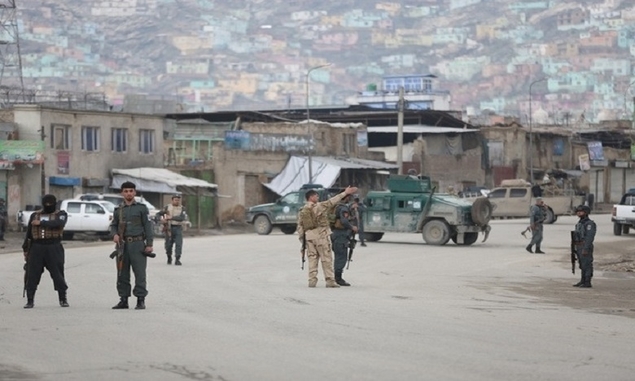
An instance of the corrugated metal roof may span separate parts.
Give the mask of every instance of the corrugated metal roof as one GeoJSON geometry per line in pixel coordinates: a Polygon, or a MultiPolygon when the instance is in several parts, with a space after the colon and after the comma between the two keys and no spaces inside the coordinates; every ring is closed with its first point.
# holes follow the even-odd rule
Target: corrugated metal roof
{"type": "MultiPolygon", "coordinates": [[[[476,129],[453,128],[451,127],[439,127],[423,125],[406,125],[402,127],[404,133],[431,134],[461,133],[476,133],[479,131],[476,129]]],[[[368,127],[367,129],[369,133],[398,133],[398,126],[380,126],[378,127],[368,127]]]]}

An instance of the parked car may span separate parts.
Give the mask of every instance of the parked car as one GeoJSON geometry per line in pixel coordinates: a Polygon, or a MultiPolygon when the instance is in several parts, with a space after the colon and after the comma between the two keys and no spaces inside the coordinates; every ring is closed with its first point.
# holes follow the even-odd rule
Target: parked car
{"type": "MultiPolygon", "coordinates": [[[[64,230],[64,239],[72,240],[76,233],[87,233],[96,234],[103,237],[109,237],[109,227],[113,217],[115,205],[107,201],[88,201],[82,200],[69,199],[58,202],[58,209],[65,211],[69,215],[64,230]]],[[[39,210],[33,211],[19,211],[18,218],[19,225],[23,228],[27,227],[32,214],[39,210]]]]}
{"type": "Polygon", "coordinates": [[[321,201],[324,201],[343,191],[343,188],[325,188],[321,185],[315,184],[304,184],[299,191],[291,192],[278,199],[275,203],[262,204],[250,207],[246,213],[246,222],[254,225],[255,232],[260,235],[266,235],[270,234],[274,226],[279,227],[284,234],[292,234],[296,231],[298,214],[299,210],[306,204],[305,195],[308,190],[312,189],[318,192],[321,201]]]}
{"type": "Polygon", "coordinates": [[[431,245],[444,245],[451,240],[458,245],[471,245],[477,241],[479,233],[484,233],[485,242],[491,229],[489,224],[492,208],[487,198],[476,199],[473,203],[450,194],[438,193],[432,188],[430,178],[426,176],[392,175],[388,178],[388,191],[369,191],[363,203],[368,207],[364,217],[364,235],[367,241],[379,241],[383,236],[385,232],[402,232],[421,233],[424,241],[431,245]]]}
{"type": "Polygon", "coordinates": [[[619,204],[613,205],[611,221],[614,223],[613,231],[614,235],[628,234],[631,228],[635,228],[635,188],[632,192],[630,191],[622,196],[619,204]]]}
{"type": "MultiPolygon", "coordinates": [[[[112,202],[116,207],[124,201],[122,194],[110,193],[105,194],[101,193],[87,193],[75,196],[75,199],[84,200],[100,200],[112,202]]],[[[149,219],[152,221],[154,234],[159,237],[163,236],[162,227],[155,217],[160,210],[141,196],[135,196],[135,201],[144,204],[148,208],[149,212],[149,219]]]]}
{"type": "MultiPolygon", "coordinates": [[[[487,197],[493,206],[492,216],[503,218],[520,218],[529,217],[530,207],[535,203],[530,184],[520,178],[516,180],[503,180],[500,187],[495,188],[491,190],[487,197]]],[[[584,195],[577,195],[570,191],[562,191],[557,194],[543,193],[542,197],[546,206],[546,218],[545,223],[552,224],[557,220],[558,216],[575,214],[575,208],[579,205],[584,203],[586,198],[584,195]]]]}

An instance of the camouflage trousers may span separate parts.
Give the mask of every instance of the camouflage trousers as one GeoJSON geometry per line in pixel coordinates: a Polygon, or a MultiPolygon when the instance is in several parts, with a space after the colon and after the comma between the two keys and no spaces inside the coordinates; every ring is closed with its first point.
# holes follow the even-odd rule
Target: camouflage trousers
{"type": "Polygon", "coordinates": [[[334,280],[333,259],[331,249],[331,244],[328,238],[323,239],[307,241],[308,272],[308,278],[310,283],[314,283],[317,282],[318,268],[318,262],[321,262],[325,280],[327,281],[334,280]]]}

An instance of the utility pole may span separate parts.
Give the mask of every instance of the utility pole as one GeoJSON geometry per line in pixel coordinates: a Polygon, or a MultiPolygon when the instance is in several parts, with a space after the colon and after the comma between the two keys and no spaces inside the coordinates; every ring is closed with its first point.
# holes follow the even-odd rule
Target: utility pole
{"type": "Polygon", "coordinates": [[[25,99],[21,57],[18,30],[16,0],[0,0],[0,86],[11,89],[6,102],[24,101],[25,99]]]}
{"type": "MultiPolygon", "coordinates": [[[[41,193],[42,197],[46,194],[48,193],[46,187],[45,163],[45,161],[43,157],[40,164],[41,176],[41,193]]],[[[46,135],[45,136],[44,126],[41,126],[40,132],[40,136],[42,143],[43,147],[43,151],[45,151],[45,143],[44,143],[46,135]]]]}
{"type": "Polygon", "coordinates": [[[306,91],[305,97],[306,105],[307,126],[309,138],[308,160],[309,178],[309,183],[312,183],[313,178],[312,163],[312,151],[311,143],[313,142],[311,125],[310,120],[310,109],[309,105],[310,93],[310,75],[312,71],[322,68],[327,67],[331,65],[330,63],[313,67],[312,67],[307,71],[305,79],[306,91]]]}
{"type": "Polygon", "coordinates": [[[397,105],[398,111],[398,122],[397,145],[397,157],[398,173],[399,175],[403,174],[403,135],[404,113],[405,105],[404,92],[404,88],[400,86],[399,93],[399,100],[397,105]]]}

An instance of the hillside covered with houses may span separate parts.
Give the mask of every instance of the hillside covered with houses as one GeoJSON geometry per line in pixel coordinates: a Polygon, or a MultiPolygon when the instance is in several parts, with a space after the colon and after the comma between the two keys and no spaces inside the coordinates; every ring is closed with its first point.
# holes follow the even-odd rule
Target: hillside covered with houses
{"type": "Polygon", "coordinates": [[[626,119],[633,111],[635,44],[635,2],[614,0],[573,1],[441,0],[368,1],[364,0],[322,1],[238,0],[230,2],[207,0],[99,0],[83,1],[23,0],[17,2],[24,81],[28,88],[103,93],[112,105],[123,105],[126,94],[145,94],[156,99],[173,100],[178,112],[301,107],[308,101],[312,106],[353,103],[356,94],[389,75],[432,74],[438,77],[440,87],[451,94],[450,109],[477,115],[486,112],[519,117],[525,123],[532,105],[538,121],[564,125],[579,120],[626,119]],[[306,93],[307,71],[325,63],[331,66],[311,72],[310,95],[306,93]],[[534,81],[543,80],[533,86],[531,107],[529,88],[534,81]]]}

